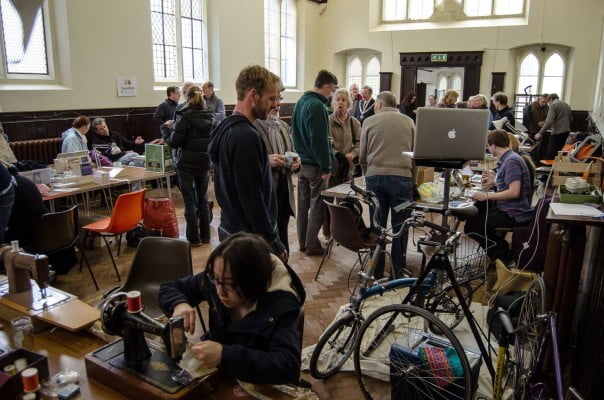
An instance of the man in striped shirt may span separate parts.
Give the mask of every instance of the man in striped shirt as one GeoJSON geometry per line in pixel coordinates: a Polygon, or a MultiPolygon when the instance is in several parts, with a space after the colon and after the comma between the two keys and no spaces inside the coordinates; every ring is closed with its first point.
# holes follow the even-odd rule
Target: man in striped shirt
{"type": "Polygon", "coordinates": [[[495,130],[490,132],[487,139],[488,147],[492,155],[498,158],[497,169],[497,175],[492,171],[484,172],[482,182],[484,190],[495,187],[496,192],[476,192],[473,197],[480,212],[475,217],[465,222],[465,234],[471,234],[476,239],[480,238],[479,243],[483,246],[485,237],[497,244],[486,252],[492,260],[498,258],[507,263],[513,261],[513,256],[505,239],[496,233],[496,228],[511,228],[517,224],[526,224],[535,216],[530,200],[531,190],[530,174],[524,160],[512,150],[507,132],[503,130],[495,130]]]}

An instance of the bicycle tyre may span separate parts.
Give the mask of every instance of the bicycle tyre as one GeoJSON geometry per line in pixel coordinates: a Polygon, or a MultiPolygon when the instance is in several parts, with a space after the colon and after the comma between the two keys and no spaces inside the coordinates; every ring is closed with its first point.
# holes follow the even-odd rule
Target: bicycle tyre
{"type": "Polygon", "coordinates": [[[398,304],[382,307],[373,312],[361,326],[354,352],[355,375],[363,396],[366,400],[399,398],[412,399],[457,399],[470,400],[473,396],[474,383],[471,379],[470,366],[465,353],[458,339],[444,323],[424,309],[405,304],[398,304]],[[457,356],[459,361],[435,370],[441,371],[440,376],[435,376],[434,369],[437,365],[430,366],[418,356],[420,347],[433,350],[439,349],[447,351],[446,358],[450,360],[457,356]],[[429,325],[436,325],[443,335],[435,336],[429,332],[429,325]],[[372,345],[376,341],[380,342],[375,349],[372,345]],[[376,379],[375,375],[381,375],[382,380],[376,379]],[[456,363],[456,369],[450,366],[456,363]]]}
{"type": "MultiPolygon", "coordinates": [[[[460,324],[465,317],[464,313],[453,287],[449,286],[438,293],[432,298],[428,300],[425,309],[431,313],[444,323],[448,328],[452,330],[460,324]]],[[[464,300],[469,307],[472,301],[473,289],[469,283],[463,283],[458,285],[462,292],[464,300]]],[[[434,333],[441,336],[441,333],[436,325],[431,324],[429,329],[434,333]]]]}
{"type": "MultiPolygon", "coordinates": [[[[540,350],[543,345],[542,341],[546,340],[544,333],[547,324],[536,324],[525,330],[521,330],[516,333],[514,349],[515,354],[516,368],[514,392],[517,399],[524,399],[527,395],[529,388],[530,381],[537,371],[538,367],[540,350]]],[[[518,327],[534,324],[538,316],[546,313],[546,300],[545,285],[542,277],[538,276],[532,283],[527,292],[521,307],[518,322],[518,327]]]]}
{"type": "Polygon", "coordinates": [[[360,326],[360,321],[351,313],[347,314],[329,327],[320,338],[312,354],[309,365],[309,369],[312,376],[317,379],[326,379],[336,374],[353,352],[357,334],[360,326]]]}

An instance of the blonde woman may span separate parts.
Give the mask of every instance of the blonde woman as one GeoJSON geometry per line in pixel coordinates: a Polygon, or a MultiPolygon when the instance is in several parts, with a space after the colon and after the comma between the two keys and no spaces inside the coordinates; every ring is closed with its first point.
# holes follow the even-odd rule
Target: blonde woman
{"type": "Polygon", "coordinates": [[[453,90],[447,90],[444,95],[442,100],[439,104],[440,109],[441,108],[455,108],[456,106],[457,101],[459,97],[459,93],[457,91],[453,90]]]}
{"type": "Polygon", "coordinates": [[[359,152],[361,128],[359,121],[347,113],[352,103],[347,89],[340,89],[335,92],[332,101],[332,106],[334,111],[329,118],[331,141],[335,159],[333,166],[329,185],[330,187],[345,182],[353,171],[353,159],[358,156],[359,152]]]}

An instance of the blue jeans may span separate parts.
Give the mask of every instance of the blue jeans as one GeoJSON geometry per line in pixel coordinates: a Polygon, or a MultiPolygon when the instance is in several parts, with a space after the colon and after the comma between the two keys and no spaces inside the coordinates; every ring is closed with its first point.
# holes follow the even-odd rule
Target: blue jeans
{"type": "MultiPolygon", "coordinates": [[[[393,208],[402,203],[413,200],[412,185],[411,178],[388,175],[376,175],[365,177],[366,189],[375,193],[378,199],[380,206],[378,220],[383,227],[386,227],[390,210],[391,210],[391,224],[393,232],[397,232],[410,213],[409,211],[395,212],[393,208]]],[[[395,273],[398,277],[402,269],[406,268],[406,253],[408,238],[408,230],[405,230],[402,236],[392,241],[391,255],[395,273]]],[[[376,277],[380,277],[383,272],[383,264],[380,269],[376,268],[376,277]]],[[[370,210],[372,229],[373,227],[373,214],[374,210],[370,210]]]]}
{"type": "Polygon", "coordinates": [[[4,242],[4,237],[8,224],[11,214],[13,205],[15,198],[15,190],[14,185],[11,184],[11,186],[5,193],[0,196],[0,244],[4,242]]]}
{"type": "Polygon", "coordinates": [[[208,242],[210,239],[210,230],[207,192],[209,180],[209,170],[199,174],[195,174],[178,170],[179,187],[182,194],[185,208],[186,232],[186,237],[189,242],[194,243],[198,243],[201,241],[208,242]]]}

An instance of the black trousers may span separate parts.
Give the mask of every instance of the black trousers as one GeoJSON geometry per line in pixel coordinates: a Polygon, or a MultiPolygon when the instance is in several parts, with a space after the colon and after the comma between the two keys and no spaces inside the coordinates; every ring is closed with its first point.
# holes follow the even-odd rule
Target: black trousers
{"type": "Polygon", "coordinates": [[[280,173],[277,179],[275,188],[277,204],[277,226],[280,239],[289,254],[288,226],[290,218],[293,213],[289,201],[289,189],[286,175],[280,173]]]}
{"type": "Polygon", "coordinates": [[[487,254],[491,260],[499,259],[506,263],[513,260],[509,245],[505,238],[505,233],[497,232],[497,228],[512,228],[515,224],[514,218],[510,216],[506,212],[499,210],[494,202],[489,202],[488,207],[486,202],[477,202],[476,205],[479,210],[478,214],[473,218],[469,219],[465,222],[464,232],[478,242],[481,247],[485,248],[485,243],[490,243],[487,246],[487,254]],[[493,241],[495,246],[490,246],[493,241]],[[486,233],[485,230],[485,219],[486,221],[486,233]],[[485,232],[487,241],[485,241],[485,232]]]}
{"type": "Polygon", "coordinates": [[[562,150],[563,147],[569,135],[569,131],[564,133],[561,133],[550,135],[547,151],[547,159],[550,160],[554,159],[558,155],[558,151],[562,150]]]}

